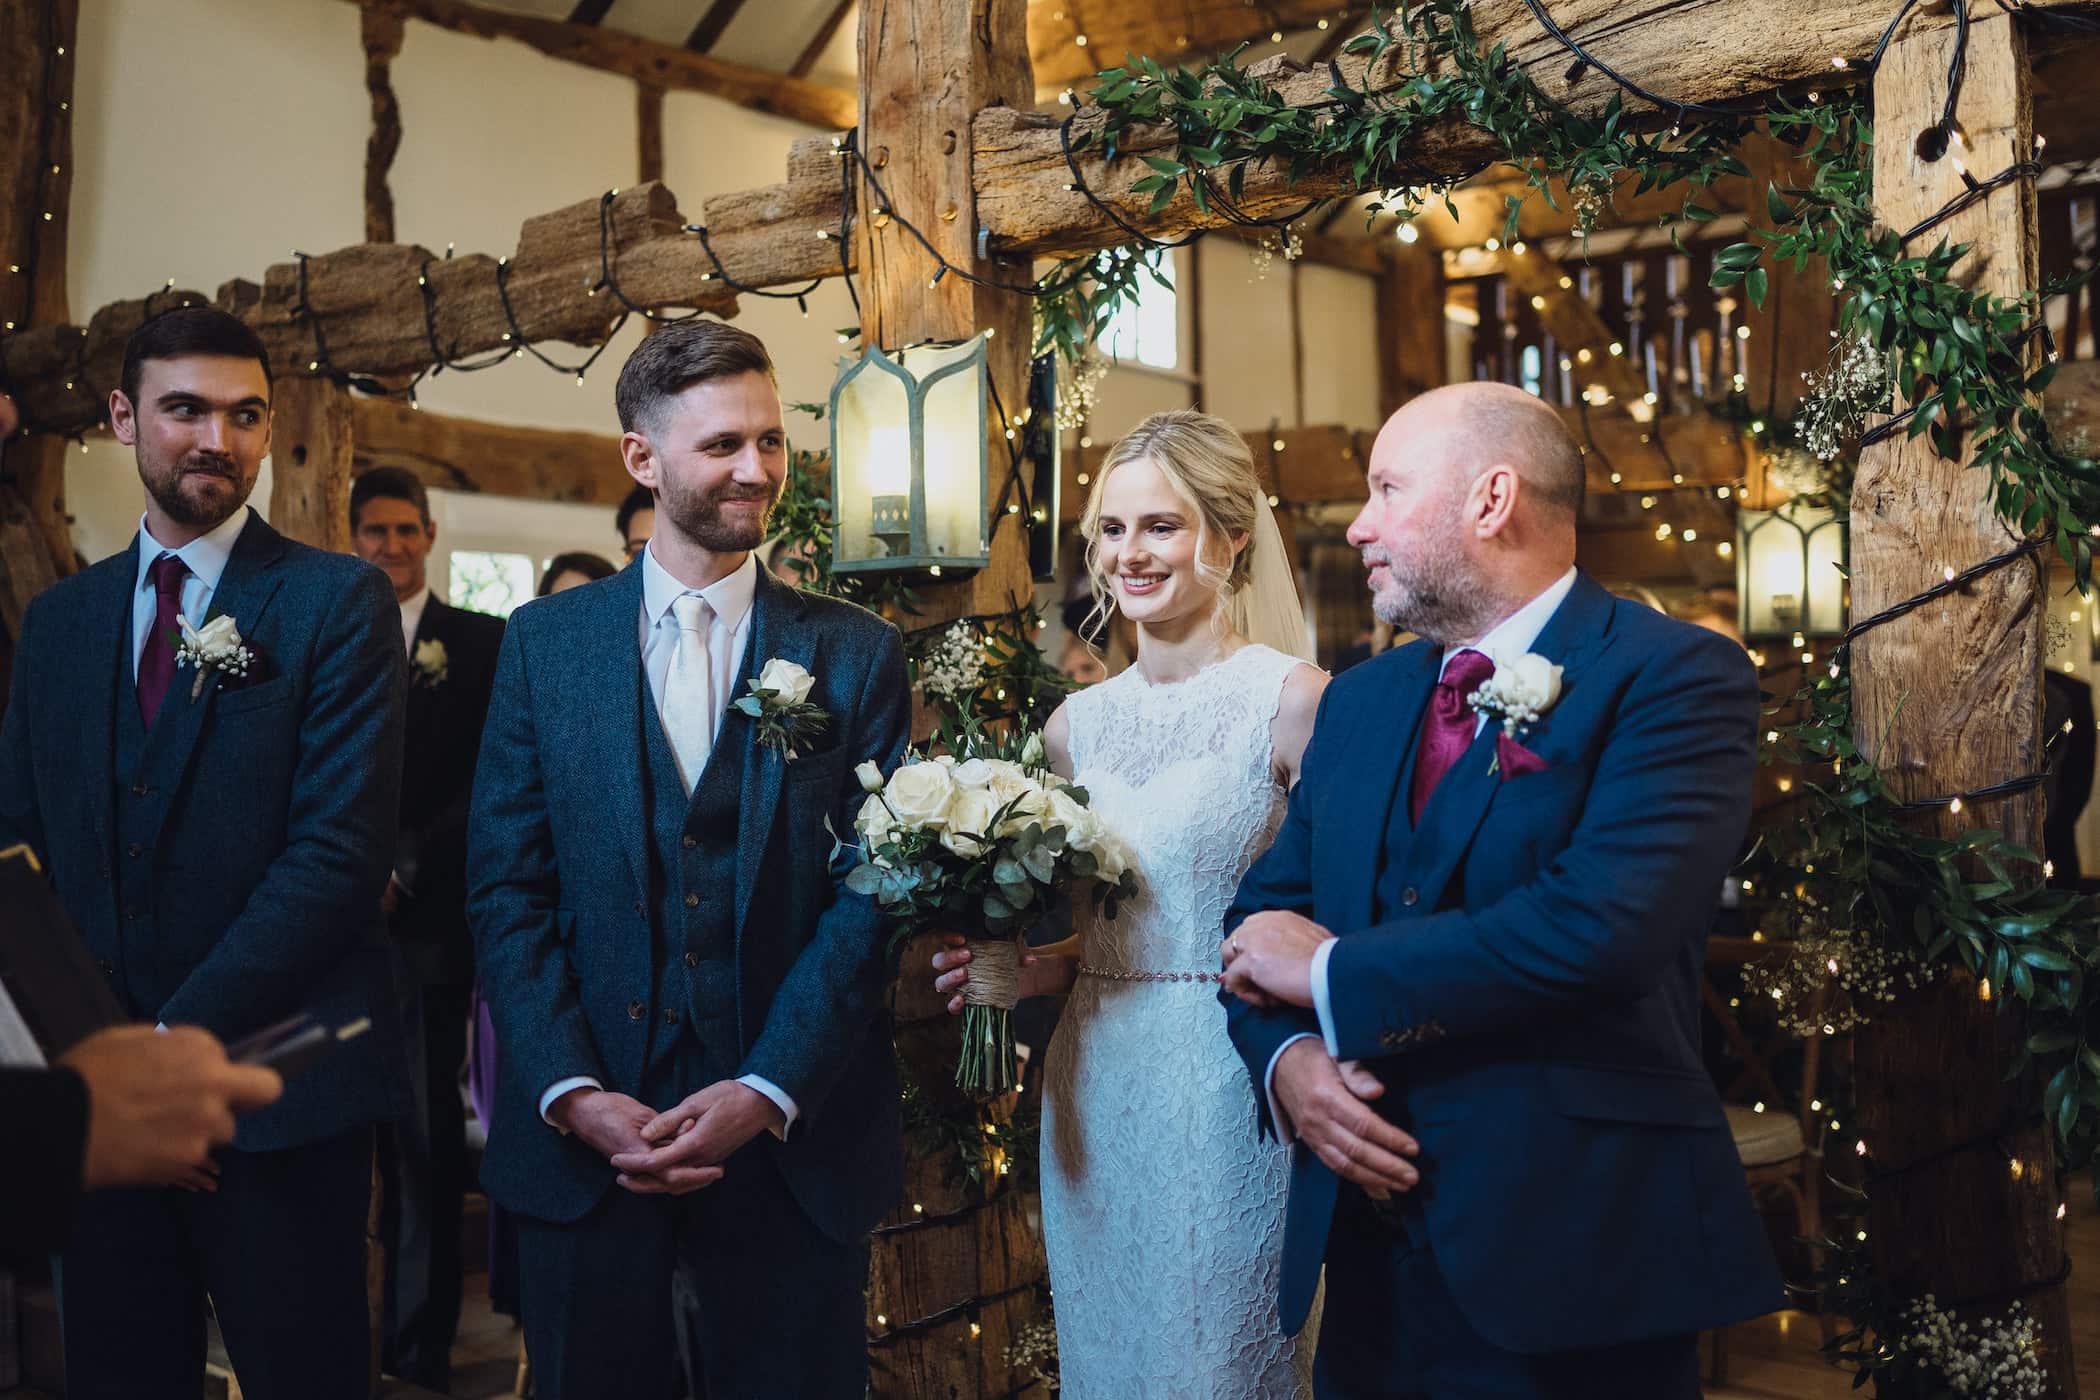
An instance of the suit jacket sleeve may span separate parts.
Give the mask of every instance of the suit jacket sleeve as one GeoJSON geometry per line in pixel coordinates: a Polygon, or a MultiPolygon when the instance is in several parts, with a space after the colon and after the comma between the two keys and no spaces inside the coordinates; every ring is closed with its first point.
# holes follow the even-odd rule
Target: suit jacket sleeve
{"type": "Polygon", "coordinates": [[[1568,1006],[1638,998],[1655,986],[1682,950],[1688,923],[1710,909],[1747,827],[1758,712],[1757,678],[1742,650],[1721,637],[1702,635],[1684,647],[1659,651],[1631,682],[1600,753],[1585,804],[1568,844],[1542,873],[1489,906],[1385,923],[1339,939],[1328,964],[1331,1011],[1341,1058],[1391,1054],[1385,1035],[1434,1023],[1450,1038],[1494,1033],[1568,1006]]]}
{"type": "Polygon", "coordinates": [[[503,638],[474,784],[467,860],[473,883],[468,904],[483,994],[500,1036],[505,1061],[535,1093],[563,1079],[578,1075],[609,1083],[580,1000],[566,942],[559,931],[560,881],[537,741],[523,622],[513,622],[503,638]]]}
{"type": "Polygon", "coordinates": [[[36,797],[30,747],[30,679],[38,670],[33,651],[39,615],[39,600],[32,600],[25,614],[20,643],[15,654],[6,712],[0,719],[0,848],[26,842],[48,868],[49,856],[36,797]]]}
{"type": "Polygon", "coordinates": [[[312,653],[313,675],[299,729],[299,749],[283,848],[254,889],[240,914],[159,1012],[161,1021],[200,1023],[222,1035],[252,1024],[256,1008],[300,1006],[311,987],[373,933],[395,843],[402,749],[405,666],[390,586],[377,569],[360,568],[347,589],[326,610],[312,653]]]}
{"type": "MultiPolygon", "coordinates": [[[[1313,734],[1300,765],[1300,779],[1289,795],[1285,818],[1271,846],[1249,867],[1226,914],[1222,930],[1227,937],[1254,913],[1270,910],[1287,910],[1310,918],[1314,911],[1310,857],[1315,837],[1315,793],[1322,791],[1326,776],[1321,741],[1328,700],[1323,692],[1313,734]]],[[[1285,1006],[1257,1008],[1221,989],[1218,995],[1225,1008],[1229,1035],[1248,1068],[1258,1106],[1260,1130],[1274,1134],[1265,1077],[1277,1051],[1292,1038],[1321,1030],[1311,1011],[1285,1006]]]]}
{"type": "Polygon", "coordinates": [[[0,1158],[0,1245],[0,1259],[26,1263],[65,1247],[82,1187],[90,1099],[84,1081],[71,1069],[0,1068],[0,1118],[9,1124],[11,1134],[19,1134],[0,1158]]]}
{"type": "MultiPolygon", "coordinates": [[[[847,890],[843,870],[832,871],[830,904],[819,916],[813,936],[788,971],[739,1073],[759,1075],[785,1091],[804,1120],[821,1112],[824,1099],[854,1057],[864,1053],[869,1029],[881,1011],[888,977],[887,922],[871,898],[847,890]]],[[[874,761],[885,774],[896,769],[910,736],[910,695],[900,638],[896,628],[887,625],[852,717],[846,761],[839,766],[839,790],[832,802],[831,820],[835,831],[851,831],[856,800],[863,796],[851,769],[861,761],[874,761]]]]}

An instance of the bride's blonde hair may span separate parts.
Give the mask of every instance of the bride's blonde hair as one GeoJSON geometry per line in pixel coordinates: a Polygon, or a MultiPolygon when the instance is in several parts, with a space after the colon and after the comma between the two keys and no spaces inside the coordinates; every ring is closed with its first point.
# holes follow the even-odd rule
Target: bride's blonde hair
{"type": "Polygon", "coordinates": [[[1114,596],[1100,559],[1100,520],[1106,481],[1120,467],[1139,460],[1151,461],[1198,521],[1195,574],[1218,593],[1222,608],[1248,582],[1252,567],[1261,483],[1252,456],[1241,434],[1223,420],[1195,410],[1172,410],[1149,415],[1110,449],[1095,476],[1080,523],[1094,608],[1088,623],[1089,632],[1114,611],[1114,596]],[[1223,540],[1231,554],[1223,568],[1213,559],[1212,540],[1223,540]],[[1233,551],[1230,541],[1243,537],[1245,544],[1233,551]]]}

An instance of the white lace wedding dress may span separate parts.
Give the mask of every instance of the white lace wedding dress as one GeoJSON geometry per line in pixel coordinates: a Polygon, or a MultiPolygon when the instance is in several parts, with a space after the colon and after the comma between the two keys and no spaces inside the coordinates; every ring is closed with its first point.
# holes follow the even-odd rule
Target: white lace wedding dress
{"type": "Polygon", "coordinates": [[[1273,775],[1271,725],[1294,657],[1251,644],[1182,682],[1154,686],[1134,667],[1067,700],[1071,764],[1092,805],[1131,848],[1142,890],[1112,921],[1081,910],[1081,969],[1047,1056],[1042,1137],[1042,1209],[1059,1343],[1062,1394],[1069,1400],[1290,1400],[1310,1393],[1311,1346],[1279,1335],[1276,1304],[1288,1150],[1258,1136],[1255,1100],[1215,994],[1223,915],[1244,872],[1275,836],[1286,797],[1273,775]],[[1186,978],[1146,980],[1115,974],[1188,973],[1186,978]]]}

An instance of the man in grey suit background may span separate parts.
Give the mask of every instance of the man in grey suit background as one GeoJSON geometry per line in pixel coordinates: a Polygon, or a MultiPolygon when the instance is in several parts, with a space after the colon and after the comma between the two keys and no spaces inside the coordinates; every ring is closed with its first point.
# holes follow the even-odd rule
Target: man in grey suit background
{"type": "Polygon", "coordinates": [[[499,1099],[482,1176],[493,1199],[519,1214],[523,1320],[540,1400],[652,1400],[677,1394],[670,1280],[681,1273],[699,1299],[697,1343],[707,1397],[863,1397],[865,1235],[902,1187],[899,1103],[884,1008],[884,921],[830,869],[831,829],[846,831],[861,797],[855,765],[896,766],[909,733],[909,697],[898,630],[861,609],[780,584],[753,557],[786,478],[786,439],[771,360],[755,336],[721,323],[697,319],[656,330],[624,365],[617,388],[625,466],[655,497],[653,534],[637,560],[614,576],[523,605],[507,625],[477,771],[469,838],[470,908],[482,985],[501,1040],[499,1099]],[[795,741],[793,760],[732,704],[772,662],[800,667],[827,726],[795,741]]]}
{"type": "Polygon", "coordinates": [[[109,411],[117,440],[134,448],[146,504],[132,547],[48,588],[28,606],[0,738],[0,847],[23,841],[39,854],[66,910],[129,1013],[146,1022],[197,1025],[230,1042],[304,1010],[329,1026],[372,1025],[293,1080],[277,1103],[243,1118],[231,1148],[155,1187],[87,1198],[56,1270],[70,1398],[140,1400],[200,1394],[208,1294],[244,1394],[256,1400],[364,1397],[367,1347],[364,1240],[374,1125],[407,1108],[380,901],[394,853],[405,675],[396,605],[378,569],[285,539],[245,507],[270,444],[271,378],[263,346],[243,323],[214,307],[189,307],[153,319],[133,335],[109,411]],[[180,625],[238,632],[244,660],[199,658],[180,647],[180,625]]]}

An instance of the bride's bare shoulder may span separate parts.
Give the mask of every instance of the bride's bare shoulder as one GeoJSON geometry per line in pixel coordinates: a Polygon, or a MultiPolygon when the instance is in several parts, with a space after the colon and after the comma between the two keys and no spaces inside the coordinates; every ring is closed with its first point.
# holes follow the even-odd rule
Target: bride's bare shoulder
{"type": "Polygon", "coordinates": [[[1286,675],[1272,724],[1272,751],[1279,773],[1287,784],[1295,782],[1302,756],[1310,738],[1323,693],[1331,678],[1325,671],[1309,663],[1299,663],[1286,675]]]}
{"type": "Polygon", "coordinates": [[[1070,728],[1070,699],[1060,703],[1046,723],[1043,732],[1045,753],[1053,772],[1068,779],[1073,775],[1069,744],[1070,728]]]}

